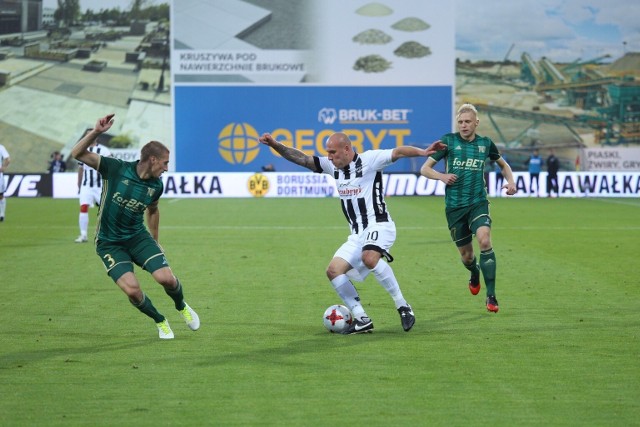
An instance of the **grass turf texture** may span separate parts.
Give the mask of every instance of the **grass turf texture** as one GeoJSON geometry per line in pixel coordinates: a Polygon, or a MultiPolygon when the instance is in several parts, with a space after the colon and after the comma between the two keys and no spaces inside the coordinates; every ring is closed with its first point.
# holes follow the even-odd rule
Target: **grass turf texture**
{"type": "MultiPolygon", "coordinates": [[[[348,232],[336,199],[291,200],[285,199],[162,200],[160,238],[173,270],[183,282],[187,301],[199,314],[203,325],[198,332],[189,331],[169,299],[147,273],[137,270],[142,286],[174,328],[176,340],[159,340],[153,322],[133,308],[104,272],[92,244],[76,244],[77,200],[8,199],[6,221],[0,224],[0,252],[2,291],[0,302],[0,425],[321,425],[351,423],[370,426],[409,425],[637,425],[640,415],[640,302],[637,282],[632,277],[640,239],[640,199],[493,199],[493,243],[497,254],[499,314],[486,312],[483,289],[477,297],[467,291],[468,276],[446,231],[442,198],[393,198],[387,201],[399,229],[392,265],[418,320],[412,331],[404,333],[390,297],[371,277],[358,288],[375,326],[374,334],[342,336],[326,332],[321,316],[327,306],[340,302],[324,274],[325,266],[348,232]]],[[[91,228],[95,225],[95,210],[91,210],[91,228]]]]}

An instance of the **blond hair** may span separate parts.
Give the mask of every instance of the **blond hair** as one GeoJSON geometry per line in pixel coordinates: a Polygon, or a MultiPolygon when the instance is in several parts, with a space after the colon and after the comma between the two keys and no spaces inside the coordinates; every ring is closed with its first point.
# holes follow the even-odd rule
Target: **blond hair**
{"type": "Polygon", "coordinates": [[[478,113],[476,108],[473,104],[467,103],[465,103],[460,106],[457,111],[456,117],[460,116],[460,114],[465,113],[472,113],[477,117],[478,113]]]}

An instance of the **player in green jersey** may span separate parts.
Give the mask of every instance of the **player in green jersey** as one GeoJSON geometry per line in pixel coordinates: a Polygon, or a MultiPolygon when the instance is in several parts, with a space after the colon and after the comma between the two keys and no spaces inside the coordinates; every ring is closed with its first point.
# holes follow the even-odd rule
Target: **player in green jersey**
{"type": "Polygon", "coordinates": [[[441,140],[448,147],[443,151],[439,151],[429,157],[421,169],[421,174],[431,179],[442,181],[445,185],[445,211],[449,230],[461,256],[462,263],[470,272],[469,289],[474,296],[480,292],[480,282],[479,277],[481,271],[486,287],[486,306],[489,311],[497,313],[499,309],[495,291],[496,271],[496,258],[491,241],[491,225],[484,173],[486,159],[497,162],[507,183],[502,186],[507,195],[514,195],[517,191],[511,168],[501,156],[492,139],[476,135],[476,129],[479,123],[476,108],[470,104],[464,104],[458,109],[456,117],[459,132],[444,135],[441,140]],[[479,265],[474,252],[472,239],[474,233],[481,251],[479,265]],[[433,169],[437,162],[444,158],[446,167],[445,174],[433,169]]]}
{"type": "Polygon", "coordinates": [[[142,290],[134,272],[134,263],[149,272],[172,299],[177,309],[191,330],[198,330],[200,323],[198,315],[184,300],[181,283],[174,275],[158,242],[159,230],[159,211],[158,202],[163,192],[163,184],[160,176],[168,170],[169,149],[158,141],[151,141],[142,148],[139,161],[128,162],[100,155],[88,150],[97,137],[111,128],[114,115],[110,114],[98,120],[94,129],[87,133],[72,149],[72,156],[83,163],[99,171],[103,179],[103,183],[96,239],[96,251],[113,281],[121,288],[135,307],[155,321],[161,339],[173,339],[174,335],[167,320],[155,307],[142,290]],[[147,227],[144,222],[145,211],[147,227]]]}

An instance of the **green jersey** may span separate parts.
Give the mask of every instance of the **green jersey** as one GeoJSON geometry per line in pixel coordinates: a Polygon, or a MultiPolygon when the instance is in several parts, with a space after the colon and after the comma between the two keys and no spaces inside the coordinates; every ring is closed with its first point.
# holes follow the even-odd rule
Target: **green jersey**
{"type": "Polygon", "coordinates": [[[445,204],[447,208],[455,208],[469,206],[487,199],[486,186],[484,175],[486,158],[494,161],[500,158],[500,153],[491,139],[477,135],[472,141],[465,141],[458,132],[444,135],[441,139],[447,148],[432,155],[430,157],[437,161],[445,158],[446,173],[458,175],[455,184],[445,186],[445,204]]]}
{"type": "Polygon", "coordinates": [[[103,185],[100,205],[97,236],[98,240],[114,242],[126,240],[142,232],[146,232],[144,221],[144,212],[149,205],[157,201],[163,193],[163,184],[161,178],[141,179],[138,174],[136,168],[138,161],[128,162],[108,157],[101,157],[98,169],[103,179],[103,185]]]}

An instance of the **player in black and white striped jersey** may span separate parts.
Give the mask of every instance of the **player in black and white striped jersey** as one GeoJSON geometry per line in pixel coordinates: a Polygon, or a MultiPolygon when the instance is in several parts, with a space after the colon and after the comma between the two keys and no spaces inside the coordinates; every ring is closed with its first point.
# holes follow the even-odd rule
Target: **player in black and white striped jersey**
{"type": "Polygon", "coordinates": [[[409,146],[401,146],[393,149],[371,150],[356,154],[348,137],[345,133],[334,133],[327,139],[326,146],[327,156],[323,157],[307,155],[301,151],[277,142],[270,134],[264,134],[259,138],[262,143],[272,148],[286,159],[315,172],[330,174],[335,178],[343,212],[350,226],[351,233],[347,240],[335,253],[327,268],[326,273],[335,290],[352,313],[354,321],[345,333],[349,334],[371,332],[373,328],[373,323],[363,308],[359,295],[352,281],[363,281],[371,273],[393,299],[400,317],[403,329],[408,332],[414,325],[415,317],[412,309],[403,296],[393,271],[389,264],[393,259],[389,252],[396,239],[396,230],[395,225],[386,207],[382,177],[382,170],[397,160],[404,157],[427,157],[446,147],[438,140],[425,149],[409,146]]]}
{"type": "MultiPolygon", "coordinates": [[[[80,234],[75,240],[76,243],[83,243],[88,241],[89,208],[96,205],[100,206],[100,201],[102,189],[102,177],[96,170],[80,162],[78,164],[78,182],[80,209],[78,222],[79,224],[80,234]]],[[[107,157],[112,156],[109,148],[101,144],[96,142],[88,148],[88,151],[107,157]]]]}

